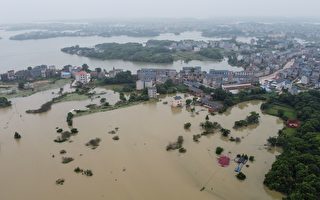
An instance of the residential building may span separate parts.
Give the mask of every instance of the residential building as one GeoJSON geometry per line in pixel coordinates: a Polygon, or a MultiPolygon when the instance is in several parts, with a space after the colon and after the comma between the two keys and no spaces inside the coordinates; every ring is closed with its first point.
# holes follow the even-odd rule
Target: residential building
{"type": "Polygon", "coordinates": [[[301,83],[307,85],[309,82],[309,78],[306,76],[302,76],[301,79],[301,83]]]}
{"type": "Polygon", "coordinates": [[[109,71],[109,76],[110,78],[114,78],[117,74],[123,72],[123,70],[121,69],[117,69],[113,68],[113,69],[109,71]]]}
{"type": "Polygon", "coordinates": [[[33,79],[40,78],[45,78],[47,77],[46,74],[48,68],[47,65],[39,65],[41,66],[37,66],[31,69],[30,72],[31,76],[33,79]]]}
{"type": "Polygon", "coordinates": [[[157,98],[157,88],[155,87],[149,87],[148,90],[148,94],[149,98],[157,98]]]}
{"type": "Polygon", "coordinates": [[[151,79],[150,81],[145,81],[144,84],[145,88],[152,87],[153,87],[154,83],[151,79]]]}
{"type": "Polygon", "coordinates": [[[144,89],[144,81],[140,80],[137,80],[136,83],[136,90],[139,90],[137,91],[142,90],[144,89]]]}
{"type": "Polygon", "coordinates": [[[71,73],[69,72],[61,72],[61,73],[60,77],[64,79],[67,79],[71,78],[71,73]]]}
{"type": "Polygon", "coordinates": [[[14,80],[15,80],[15,71],[13,70],[9,70],[7,73],[7,78],[9,81],[14,80]]]}
{"type": "Polygon", "coordinates": [[[76,72],[75,74],[75,78],[76,82],[81,82],[79,83],[85,84],[89,83],[91,76],[90,78],[90,74],[84,71],[79,71],[81,72],[76,72]]]}
{"type": "Polygon", "coordinates": [[[173,99],[172,103],[172,107],[182,107],[182,97],[180,96],[175,96],[173,99]]]}

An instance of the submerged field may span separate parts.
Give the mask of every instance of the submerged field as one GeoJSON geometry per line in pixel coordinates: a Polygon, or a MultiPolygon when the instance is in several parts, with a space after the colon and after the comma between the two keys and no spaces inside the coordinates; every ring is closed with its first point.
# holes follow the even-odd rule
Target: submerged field
{"type": "MultiPolygon", "coordinates": [[[[99,102],[99,99],[63,102],[54,104],[49,112],[35,115],[25,114],[25,110],[35,108],[53,98],[52,91],[45,91],[28,97],[12,99],[13,107],[0,110],[0,175],[4,181],[0,181],[0,199],[73,199],[191,199],[281,199],[281,194],[269,191],[263,184],[264,176],[270,168],[278,152],[274,150],[268,150],[264,145],[268,137],[276,135],[283,126],[282,122],[275,117],[261,113],[260,108],[261,102],[257,101],[248,102],[237,105],[221,115],[209,116],[209,120],[219,122],[223,127],[231,130],[230,136],[242,138],[240,143],[231,142],[217,133],[213,135],[201,137],[199,144],[193,141],[192,136],[202,132],[199,124],[204,121],[207,113],[202,107],[195,107],[199,114],[192,114],[184,108],[170,108],[171,97],[167,97],[162,101],[168,101],[167,106],[161,102],[144,103],[125,108],[74,118],[74,125],[80,132],[71,138],[72,142],[60,143],[53,142],[57,135],[55,127],[60,127],[67,131],[66,113],[73,109],[82,109],[89,104],[99,102]],[[229,166],[224,168],[218,165],[215,149],[219,146],[224,148],[223,154],[228,155],[233,159],[236,155],[244,153],[255,156],[254,163],[248,162],[249,167],[244,167],[243,172],[248,176],[244,182],[236,179],[234,170],[237,165],[232,161],[229,166]],[[245,118],[252,110],[259,113],[261,117],[259,125],[237,130],[233,130],[234,121],[245,118]],[[184,146],[188,152],[182,154],[175,151],[167,152],[166,147],[168,143],[176,140],[179,135],[184,137],[184,146]],[[72,171],[77,167],[93,170],[93,177],[87,177],[72,171]],[[85,145],[90,139],[101,138],[99,146],[94,150],[85,145]],[[75,160],[67,164],[60,163],[62,156],[71,157],[75,160]],[[107,132],[119,128],[116,134],[120,140],[113,140],[113,136],[107,132]],[[23,137],[18,141],[13,140],[13,134],[17,130],[23,137]],[[191,122],[191,130],[185,130],[182,125],[187,122],[191,122]],[[65,183],[61,185],[56,185],[55,181],[60,178],[65,179],[65,183]],[[67,151],[64,156],[59,153],[62,149],[67,151]],[[200,191],[204,186],[206,190],[200,191]]],[[[104,95],[112,105],[118,100],[118,95],[110,90],[104,95]]]]}

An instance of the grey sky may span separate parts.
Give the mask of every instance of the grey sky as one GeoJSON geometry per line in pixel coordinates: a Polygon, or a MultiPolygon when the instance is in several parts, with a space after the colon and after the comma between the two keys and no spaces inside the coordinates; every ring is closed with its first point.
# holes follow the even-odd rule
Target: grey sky
{"type": "Polygon", "coordinates": [[[320,0],[0,0],[0,23],[33,21],[44,20],[71,19],[109,18],[117,19],[118,18],[144,18],[148,17],[157,18],[206,18],[232,16],[242,17],[251,16],[259,16],[263,17],[267,16],[296,17],[320,17],[320,13],[318,10],[320,7],[320,0]]]}

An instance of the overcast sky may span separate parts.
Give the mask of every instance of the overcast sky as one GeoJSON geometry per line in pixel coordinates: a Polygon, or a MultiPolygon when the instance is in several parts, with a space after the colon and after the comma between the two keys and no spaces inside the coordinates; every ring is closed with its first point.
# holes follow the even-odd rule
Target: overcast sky
{"type": "Polygon", "coordinates": [[[144,18],[148,17],[157,18],[207,18],[231,16],[242,17],[250,16],[265,17],[279,16],[284,17],[320,17],[320,0],[0,0],[0,23],[23,22],[45,20],[74,19],[109,18],[115,19],[120,18],[144,18]]]}

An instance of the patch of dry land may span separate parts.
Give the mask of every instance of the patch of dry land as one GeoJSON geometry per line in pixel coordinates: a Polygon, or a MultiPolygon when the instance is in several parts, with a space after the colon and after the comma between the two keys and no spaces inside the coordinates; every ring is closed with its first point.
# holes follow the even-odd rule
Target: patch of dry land
{"type": "MultiPolygon", "coordinates": [[[[12,99],[13,104],[12,108],[0,109],[0,125],[1,129],[0,138],[0,199],[7,200],[19,200],[23,199],[46,200],[66,199],[71,200],[103,199],[122,200],[134,200],[151,199],[155,200],[172,199],[195,200],[193,199],[212,200],[236,199],[255,200],[281,199],[282,195],[268,190],[263,184],[264,176],[270,168],[279,152],[268,150],[264,145],[268,137],[276,135],[283,126],[282,122],[275,117],[261,113],[260,108],[261,102],[255,101],[240,104],[232,108],[222,115],[209,116],[209,120],[217,122],[224,128],[231,130],[229,137],[241,137],[241,143],[231,142],[218,132],[212,135],[200,137],[199,142],[193,142],[193,135],[202,133],[200,123],[205,121],[207,111],[201,111],[202,107],[195,107],[199,114],[192,114],[184,108],[171,108],[170,104],[172,97],[167,97],[162,100],[170,103],[156,102],[145,103],[115,110],[77,117],[73,119],[73,125],[79,132],[71,137],[67,142],[57,143],[53,141],[58,135],[56,127],[62,128],[65,132],[71,129],[66,125],[66,114],[73,109],[83,109],[86,105],[99,102],[99,99],[79,101],[71,101],[54,104],[49,112],[35,115],[25,114],[25,110],[37,107],[52,98],[52,90],[21,98],[12,99]],[[219,146],[224,148],[223,154],[229,156],[232,160],[238,154],[247,154],[256,157],[254,162],[248,162],[249,167],[243,167],[242,172],[248,177],[243,181],[239,181],[235,176],[236,163],[231,161],[229,167],[222,167],[218,164],[215,149],[219,146]],[[232,128],[235,121],[245,118],[252,111],[259,113],[261,117],[259,125],[237,130],[232,128]],[[176,141],[180,134],[184,139],[183,147],[187,150],[185,154],[177,151],[165,151],[169,142],[176,141]],[[85,145],[94,138],[99,138],[99,145],[93,149],[85,145]],[[62,157],[69,157],[73,158],[72,162],[61,164],[62,157]],[[17,131],[23,136],[17,142],[12,135],[17,131]],[[190,130],[185,130],[183,125],[187,122],[191,123],[190,130]],[[84,173],[91,171],[91,177],[84,173]],[[114,136],[118,136],[119,140],[114,140],[114,136]]],[[[111,105],[118,101],[118,95],[110,90],[104,96],[111,105]]]]}

